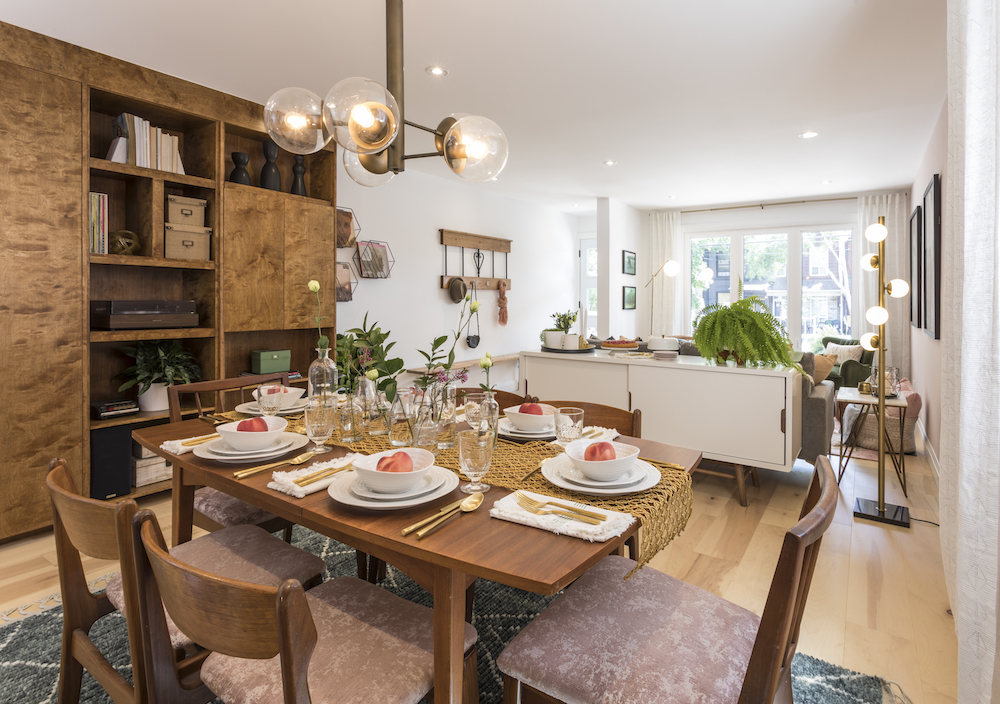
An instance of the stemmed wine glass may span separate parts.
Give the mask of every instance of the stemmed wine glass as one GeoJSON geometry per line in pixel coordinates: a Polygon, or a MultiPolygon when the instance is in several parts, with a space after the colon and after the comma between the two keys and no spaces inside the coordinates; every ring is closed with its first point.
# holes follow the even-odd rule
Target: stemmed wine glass
{"type": "Polygon", "coordinates": [[[329,396],[315,396],[309,398],[305,411],[305,425],[307,437],[315,444],[310,450],[317,454],[327,452],[331,449],[324,444],[334,432],[338,412],[336,398],[329,396]]]}
{"type": "Polygon", "coordinates": [[[257,394],[258,407],[262,415],[267,416],[274,416],[280,411],[284,394],[284,387],[279,384],[263,384],[258,387],[257,394]]]}
{"type": "Polygon", "coordinates": [[[460,487],[461,491],[467,493],[484,493],[490,490],[490,486],[479,481],[487,474],[491,464],[495,438],[495,433],[491,430],[479,430],[475,429],[458,432],[458,444],[460,465],[463,473],[473,481],[460,487]]]}

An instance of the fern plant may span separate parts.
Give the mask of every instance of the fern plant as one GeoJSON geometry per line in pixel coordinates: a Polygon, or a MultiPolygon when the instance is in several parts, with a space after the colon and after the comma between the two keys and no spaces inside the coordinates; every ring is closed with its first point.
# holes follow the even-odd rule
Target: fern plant
{"type": "Polygon", "coordinates": [[[743,283],[739,280],[737,300],[730,305],[714,304],[703,309],[696,320],[693,341],[703,357],[710,358],[720,363],[732,355],[739,364],[764,364],[799,368],[791,359],[786,331],[759,296],[743,297],[743,283]]]}

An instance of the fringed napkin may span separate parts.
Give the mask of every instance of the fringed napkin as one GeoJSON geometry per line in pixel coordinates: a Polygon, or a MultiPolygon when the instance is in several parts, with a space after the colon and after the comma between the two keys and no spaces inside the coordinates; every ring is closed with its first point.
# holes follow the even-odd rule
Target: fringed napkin
{"type": "MultiPolygon", "coordinates": [[[[589,511],[605,514],[609,518],[598,525],[593,525],[555,514],[539,515],[531,513],[520,507],[515,496],[511,494],[495,502],[490,512],[491,517],[538,528],[558,534],[571,536],[594,542],[604,542],[620,535],[630,526],[635,519],[631,514],[611,511],[588,505],[579,505],[589,511]]],[[[572,505],[576,503],[566,499],[559,499],[527,491],[523,491],[527,496],[542,501],[552,500],[564,504],[572,505]]],[[[546,509],[558,509],[554,506],[547,506],[546,509]]]]}
{"type": "Polygon", "coordinates": [[[290,495],[296,498],[302,498],[313,493],[326,489],[338,477],[339,473],[311,483],[303,487],[295,484],[295,480],[327,469],[343,467],[364,455],[357,453],[349,453],[343,457],[328,461],[315,463],[305,468],[288,471],[276,471],[272,473],[272,480],[267,486],[271,489],[290,495]]]}

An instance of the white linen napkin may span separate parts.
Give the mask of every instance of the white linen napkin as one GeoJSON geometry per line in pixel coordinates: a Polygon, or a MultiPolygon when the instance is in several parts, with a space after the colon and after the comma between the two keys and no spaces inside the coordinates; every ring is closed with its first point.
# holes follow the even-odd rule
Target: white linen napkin
{"type": "MultiPolygon", "coordinates": [[[[606,514],[609,518],[598,525],[593,525],[554,514],[546,515],[539,515],[528,512],[520,507],[514,494],[510,494],[502,499],[496,501],[490,511],[492,517],[538,528],[558,534],[571,536],[594,542],[604,542],[620,535],[630,526],[635,519],[631,514],[611,511],[587,505],[580,507],[590,511],[606,514]]],[[[559,499],[526,491],[522,491],[530,497],[542,501],[552,500],[563,504],[572,505],[576,502],[565,499],[559,499]]],[[[549,509],[558,509],[554,506],[548,506],[549,509]]]]}
{"type": "Polygon", "coordinates": [[[314,482],[303,487],[294,483],[296,479],[327,469],[341,467],[364,455],[358,453],[349,453],[343,457],[328,461],[316,463],[304,468],[287,471],[273,471],[272,480],[267,486],[271,489],[290,495],[296,498],[303,498],[308,495],[325,489],[338,477],[339,473],[314,482]]]}
{"type": "Polygon", "coordinates": [[[176,455],[181,455],[194,450],[198,445],[192,445],[186,446],[182,443],[192,440],[210,437],[216,434],[212,433],[182,439],[167,441],[160,445],[160,449],[176,455]]]}
{"type": "MultiPolygon", "coordinates": [[[[594,430],[601,431],[599,435],[591,436],[585,438],[596,442],[601,441],[611,441],[617,438],[620,434],[618,430],[613,428],[606,428],[598,426],[585,426],[583,432],[594,430]]],[[[557,440],[550,443],[564,448],[570,443],[557,440]]]]}

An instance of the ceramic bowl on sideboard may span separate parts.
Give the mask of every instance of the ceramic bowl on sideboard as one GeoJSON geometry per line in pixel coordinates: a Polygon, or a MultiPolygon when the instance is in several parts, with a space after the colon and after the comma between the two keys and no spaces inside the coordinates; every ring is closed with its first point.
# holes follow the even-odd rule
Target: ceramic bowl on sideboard
{"type": "Polygon", "coordinates": [[[525,432],[536,432],[552,428],[554,428],[554,415],[556,410],[553,406],[546,404],[538,404],[541,408],[544,414],[540,415],[520,412],[521,405],[503,409],[504,416],[519,430],[525,432]]]}
{"type": "Polygon", "coordinates": [[[276,416],[266,417],[261,417],[268,425],[268,431],[244,431],[238,430],[239,424],[245,421],[239,421],[223,424],[216,427],[216,431],[229,446],[238,451],[247,451],[262,450],[271,446],[287,428],[287,420],[276,416]]]}
{"type": "Polygon", "coordinates": [[[374,492],[389,494],[400,494],[414,489],[434,464],[434,455],[428,451],[418,448],[401,448],[369,455],[355,460],[353,464],[354,469],[359,478],[374,492]],[[413,470],[409,472],[386,472],[377,470],[378,461],[383,457],[397,454],[404,453],[409,455],[413,464],[413,470]]]}
{"type": "MultiPolygon", "coordinates": [[[[299,403],[301,398],[305,392],[305,388],[283,387],[282,401],[281,406],[282,409],[288,409],[293,407],[299,403]]],[[[258,390],[254,389],[252,393],[254,399],[257,400],[258,394],[258,390]]]]}
{"type": "Polygon", "coordinates": [[[612,460],[596,461],[589,461],[583,458],[587,447],[601,441],[590,439],[580,439],[570,443],[565,447],[565,452],[576,467],[588,478],[594,481],[613,481],[621,477],[635,462],[639,453],[639,448],[624,443],[610,442],[615,451],[616,458],[612,460]]]}

